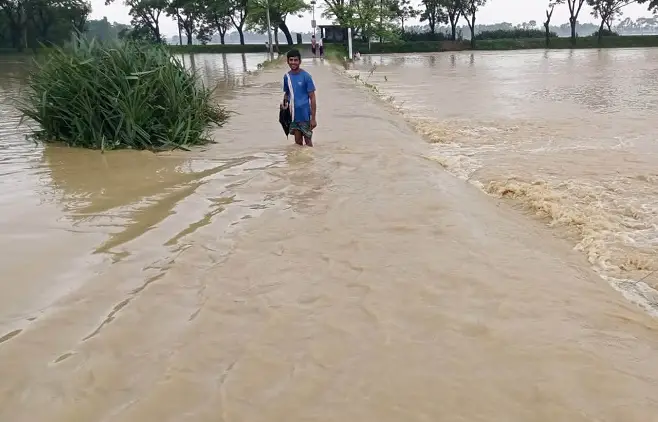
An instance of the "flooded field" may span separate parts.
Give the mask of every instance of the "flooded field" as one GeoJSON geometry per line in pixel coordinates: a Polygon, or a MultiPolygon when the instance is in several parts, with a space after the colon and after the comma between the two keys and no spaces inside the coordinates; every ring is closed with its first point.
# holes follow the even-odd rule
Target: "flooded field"
{"type": "Polygon", "coordinates": [[[633,280],[642,280],[655,289],[658,283],[658,233],[658,147],[654,113],[658,103],[658,49],[605,49],[566,51],[525,51],[486,53],[366,56],[351,74],[377,88],[379,94],[401,111],[412,125],[432,143],[430,157],[459,177],[475,184],[489,194],[511,199],[525,210],[544,219],[573,241],[576,249],[583,252],[600,273],[626,295],[658,310],[658,296],[654,290],[639,287],[633,280]]]}
{"type": "MultiPolygon", "coordinates": [[[[275,67],[244,77],[264,56],[188,56],[185,63],[198,69],[208,83],[218,83],[217,100],[236,112],[226,126],[213,133],[216,143],[193,151],[156,154],[132,151],[86,151],[31,144],[15,126],[16,114],[6,100],[18,92],[25,64],[3,64],[0,154],[0,422],[146,422],[436,421],[583,422],[653,421],[658,411],[658,321],[621,296],[594,273],[583,255],[541,223],[443,170],[439,164],[454,160],[467,179],[512,185],[492,167],[472,165],[469,157],[486,163],[484,152],[512,143],[515,134],[536,144],[530,151],[563,147],[569,133],[575,146],[586,141],[573,134],[599,134],[601,145],[623,149],[602,134],[624,128],[592,124],[598,112],[586,113],[583,125],[566,117],[567,106],[552,106],[551,91],[535,97],[513,86],[530,78],[520,66],[533,60],[502,54],[498,70],[476,70],[479,57],[456,56],[453,72],[449,56],[436,56],[448,69],[438,73],[422,55],[403,59],[409,63],[378,67],[373,76],[393,94],[419,104],[417,128],[430,136],[452,136],[450,142],[427,144],[403,118],[324,61],[305,61],[318,87],[318,129],[314,135],[315,148],[297,148],[276,122],[283,67],[275,67]],[[438,102],[425,92],[440,92],[447,102],[438,102]],[[530,105],[539,100],[548,119],[530,105]],[[451,97],[457,99],[448,111],[440,111],[451,97]],[[538,135],[551,132],[552,143],[538,135]],[[413,84],[427,78],[425,89],[413,84]]],[[[519,146],[507,149],[525,160],[514,169],[520,187],[534,180],[534,170],[519,146]]],[[[563,155],[564,172],[573,170],[592,142],[563,155]]],[[[648,163],[638,165],[648,184],[654,183],[648,163]]],[[[625,122],[640,139],[643,132],[630,116],[625,122]]],[[[648,153],[626,156],[649,161],[648,153]]],[[[572,92],[584,89],[586,78],[572,92]]]]}

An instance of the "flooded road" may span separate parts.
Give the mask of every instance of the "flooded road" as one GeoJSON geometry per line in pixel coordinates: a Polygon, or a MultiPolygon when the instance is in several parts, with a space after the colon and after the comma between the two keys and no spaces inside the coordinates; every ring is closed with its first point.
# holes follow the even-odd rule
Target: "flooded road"
{"type": "Polygon", "coordinates": [[[319,89],[317,148],[296,148],[285,139],[275,117],[283,69],[270,69],[245,79],[240,90],[219,99],[239,113],[214,135],[218,143],[191,153],[114,152],[103,155],[58,148],[32,149],[15,135],[5,144],[31,152],[10,155],[13,183],[2,181],[2,250],[0,296],[0,422],[121,421],[366,421],[648,421],[656,418],[658,378],[658,322],[616,293],[590,270],[584,257],[541,225],[449,174],[428,157],[429,146],[397,115],[325,63],[308,63],[319,89]]]}
{"type": "Polygon", "coordinates": [[[432,143],[431,157],[457,176],[473,183],[489,194],[510,199],[530,213],[543,219],[572,241],[578,251],[582,251],[597,271],[626,296],[640,302],[652,312],[658,312],[658,274],[652,273],[658,269],[658,148],[654,112],[658,104],[658,49],[607,49],[571,51],[528,51],[367,57],[357,66],[361,80],[377,87],[379,94],[403,112],[411,124],[432,143]],[[648,285],[634,283],[641,279],[648,285]]]}

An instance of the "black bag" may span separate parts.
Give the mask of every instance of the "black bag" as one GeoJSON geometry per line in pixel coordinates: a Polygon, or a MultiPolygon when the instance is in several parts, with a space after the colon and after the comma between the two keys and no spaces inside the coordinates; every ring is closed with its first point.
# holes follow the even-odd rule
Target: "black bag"
{"type": "MultiPolygon", "coordinates": [[[[291,123],[292,123],[292,113],[290,109],[290,104],[289,99],[287,94],[284,98],[284,108],[280,108],[279,113],[279,121],[287,137],[289,136],[291,123]]],[[[292,89],[292,85],[291,83],[289,74],[286,74],[284,77],[288,87],[288,91],[292,89]]],[[[292,95],[291,91],[288,95],[292,95]]]]}
{"type": "Polygon", "coordinates": [[[281,125],[286,136],[288,137],[290,131],[290,127],[292,122],[292,115],[288,106],[284,108],[281,108],[279,112],[279,122],[281,125]]]}

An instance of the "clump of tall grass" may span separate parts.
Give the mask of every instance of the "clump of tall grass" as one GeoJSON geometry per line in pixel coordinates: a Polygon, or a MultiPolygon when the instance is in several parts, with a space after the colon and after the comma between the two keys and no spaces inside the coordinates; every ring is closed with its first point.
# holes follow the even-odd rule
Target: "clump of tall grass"
{"type": "Polygon", "coordinates": [[[101,43],[78,36],[70,46],[54,49],[43,62],[37,63],[30,75],[26,94],[22,96],[18,107],[24,116],[36,122],[39,127],[33,136],[44,142],[62,143],[70,146],[104,150],[130,148],[144,150],[167,150],[210,143],[207,130],[211,124],[222,126],[228,117],[228,112],[211,101],[212,90],[201,85],[196,74],[187,70],[184,65],[167,51],[166,47],[131,41],[120,41],[101,43]]]}

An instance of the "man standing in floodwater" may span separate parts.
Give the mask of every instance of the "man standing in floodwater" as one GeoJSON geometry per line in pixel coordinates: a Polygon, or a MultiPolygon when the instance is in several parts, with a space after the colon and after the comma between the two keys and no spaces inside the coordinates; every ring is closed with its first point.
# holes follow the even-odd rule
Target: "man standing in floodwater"
{"type": "Polygon", "coordinates": [[[287,60],[290,70],[284,75],[283,82],[283,90],[284,94],[281,106],[283,108],[289,107],[291,113],[292,121],[290,127],[290,131],[294,136],[296,145],[303,145],[304,141],[307,146],[313,146],[312,139],[313,131],[317,125],[316,118],[316,90],[313,79],[309,73],[301,68],[301,55],[298,50],[294,49],[287,52],[287,60]]]}
{"type": "Polygon", "coordinates": [[[317,46],[316,39],[315,35],[312,35],[311,40],[311,51],[314,57],[316,56],[317,46]]]}

